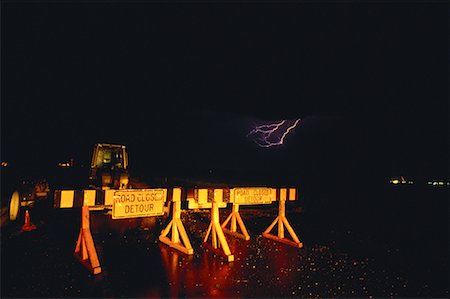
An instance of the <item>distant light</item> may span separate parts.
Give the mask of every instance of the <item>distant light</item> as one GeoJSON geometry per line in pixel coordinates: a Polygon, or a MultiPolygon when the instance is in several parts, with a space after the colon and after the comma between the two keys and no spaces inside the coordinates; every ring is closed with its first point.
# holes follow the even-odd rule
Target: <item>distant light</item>
{"type": "Polygon", "coordinates": [[[444,186],[445,184],[445,182],[441,181],[433,181],[432,184],[434,186],[444,186]]]}
{"type": "Polygon", "coordinates": [[[57,166],[62,167],[69,167],[72,165],[68,162],[62,162],[57,164],[59,165],[57,166]]]}
{"type": "Polygon", "coordinates": [[[408,184],[414,184],[414,182],[412,181],[408,181],[408,184]]]}
{"type": "Polygon", "coordinates": [[[393,184],[398,184],[399,182],[399,180],[397,179],[393,180],[392,181],[393,184]]]}
{"type": "Polygon", "coordinates": [[[433,183],[430,181],[427,182],[428,185],[432,185],[433,183]]]}
{"type": "Polygon", "coordinates": [[[1,167],[7,167],[8,165],[8,163],[6,162],[1,162],[1,167]]]}

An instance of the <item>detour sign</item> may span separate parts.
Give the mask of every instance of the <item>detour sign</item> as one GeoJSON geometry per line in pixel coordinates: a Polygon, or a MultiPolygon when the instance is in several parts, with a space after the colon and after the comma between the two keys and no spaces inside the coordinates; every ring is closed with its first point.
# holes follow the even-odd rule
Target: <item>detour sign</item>
{"type": "Polygon", "coordinates": [[[140,190],[122,190],[114,192],[114,200],[112,212],[112,218],[114,219],[133,218],[140,217],[159,216],[164,214],[163,208],[167,193],[167,189],[144,189],[140,190]]]}
{"type": "Polygon", "coordinates": [[[270,204],[275,199],[276,195],[276,189],[268,188],[252,188],[234,188],[233,191],[232,196],[234,196],[234,203],[239,204],[247,205],[260,204],[270,204]]]}

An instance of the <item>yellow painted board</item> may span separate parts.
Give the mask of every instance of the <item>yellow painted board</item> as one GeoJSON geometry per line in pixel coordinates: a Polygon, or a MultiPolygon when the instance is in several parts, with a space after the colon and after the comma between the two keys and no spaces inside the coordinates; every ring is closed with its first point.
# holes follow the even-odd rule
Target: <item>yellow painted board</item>
{"type": "Polygon", "coordinates": [[[96,192],[96,190],[84,190],[83,203],[84,206],[95,206],[96,192]]]}
{"type": "Polygon", "coordinates": [[[223,202],[223,189],[214,189],[214,198],[215,202],[220,203],[218,202],[223,202]]]}
{"type": "MultiPolygon", "coordinates": [[[[212,204],[211,202],[207,202],[201,203],[197,202],[193,199],[189,199],[188,202],[188,209],[210,209],[212,208],[212,204]]],[[[227,204],[226,202],[219,202],[218,205],[219,208],[226,208],[227,204]]]]}
{"type": "Polygon", "coordinates": [[[61,190],[61,193],[60,208],[72,208],[74,203],[74,190],[61,190]]]}
{"type": "Polygon", "coordinates": [[[172,201],[181,201],[181,190],[182,192],[181,188],[173,188],[172,201]]]}
{"type": "Polygon", "coordinates": [[[198,203],[206,203],[208,200],[208,189],[198,189],[198,203]]]}
{"type": "Polygon", "coordinates": [[[289,188],[289,200],[294,200],[298,199],[296,197],[296,189],[294,188],[289,188]]]}
{"type": "Polygon", "coordinates": [[[271,193],[272,201],[275,201],[277,198],[276,193],[277,195],[277,190],[275,188],[271,188],[271,193]]]}
{"type": "Polygon", "coordinates": [[[114,194],[117,190],[110,189],[108,190],[104,190],[104,205],[109,206],[107,205],[112,206],[114,202],[114,194]]]}
{"type": "Polygon", "coordinates": [[[281,188],[280,191],[280,196],[279,200],[287,201],[285,200],[287,200],[287,189],[285,188],[281,188]]]}

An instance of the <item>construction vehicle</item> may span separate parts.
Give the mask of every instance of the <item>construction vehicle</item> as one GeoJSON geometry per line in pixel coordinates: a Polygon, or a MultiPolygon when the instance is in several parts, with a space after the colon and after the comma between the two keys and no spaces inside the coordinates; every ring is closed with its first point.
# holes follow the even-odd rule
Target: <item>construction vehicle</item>
{"type": "Polygon", "coordinates": [[[22,208],[33,208],[37,206],[49,209],[52,205],[53,192],[50,191],[50,186],[53,190],[60,189],[75,189],[79,188],[104,190],[109,189],[124,189],[129,188],[128,155],[125,145],[103,143],[99,143],[94,146],[89,172],[89,180],[86,180],[86,169],[80,171],[76,169],[69,173],[73,167],[68,167],[60,168],[48,178],[44,179],[22,181],[17,190],[12,194],[9,204],[9,221],[15,221],[21,213],[22,208]],[[85,176],[81,179],[79,176],[85,176]]]}
{"type": "Polygon", "coordinates": [[[128,168],[128,156],[125,145],[109,144],[103,143],[101,144],[96,144],[93,151],[90,169],[90,174],[89,179],[91,188],[112,189],[124,189],[128,188],[129,179],[128,168]]]}
{"type": "Polygon", "coordinates": [[[17,191],[13,192],[10,200],[9,207],[9,221],[15,221],[19,216],[21,211],[21,207],[33,208],[37,202],[41,202],[47,198],[50,191],[48,182],[44,179],[38,179],[40,180],[28,181],[23,181],[17,191]]]}

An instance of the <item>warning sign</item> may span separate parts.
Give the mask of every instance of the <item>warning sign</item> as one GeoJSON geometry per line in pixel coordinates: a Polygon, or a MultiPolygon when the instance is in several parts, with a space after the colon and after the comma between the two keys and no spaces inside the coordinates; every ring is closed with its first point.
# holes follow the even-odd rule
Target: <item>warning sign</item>
{"type": "Polygon", "coordinates": [[[167,194],[167,189],[143,189],[141,190],[122,190],[114,192],[114,200],[112,212],[112,219],[118,219],[131,218],[155,216],[159,216],[165,214],[163,209],[167,194]]]}
{"type": "Polygon", "coordinates": [[[234,196],[234,203],[239,204],[247,205],[260,204],[271,204],[274,199],[275,201],[276,195],[276,189],[268,188],[234,188],[232,193],[234,196]]]}

